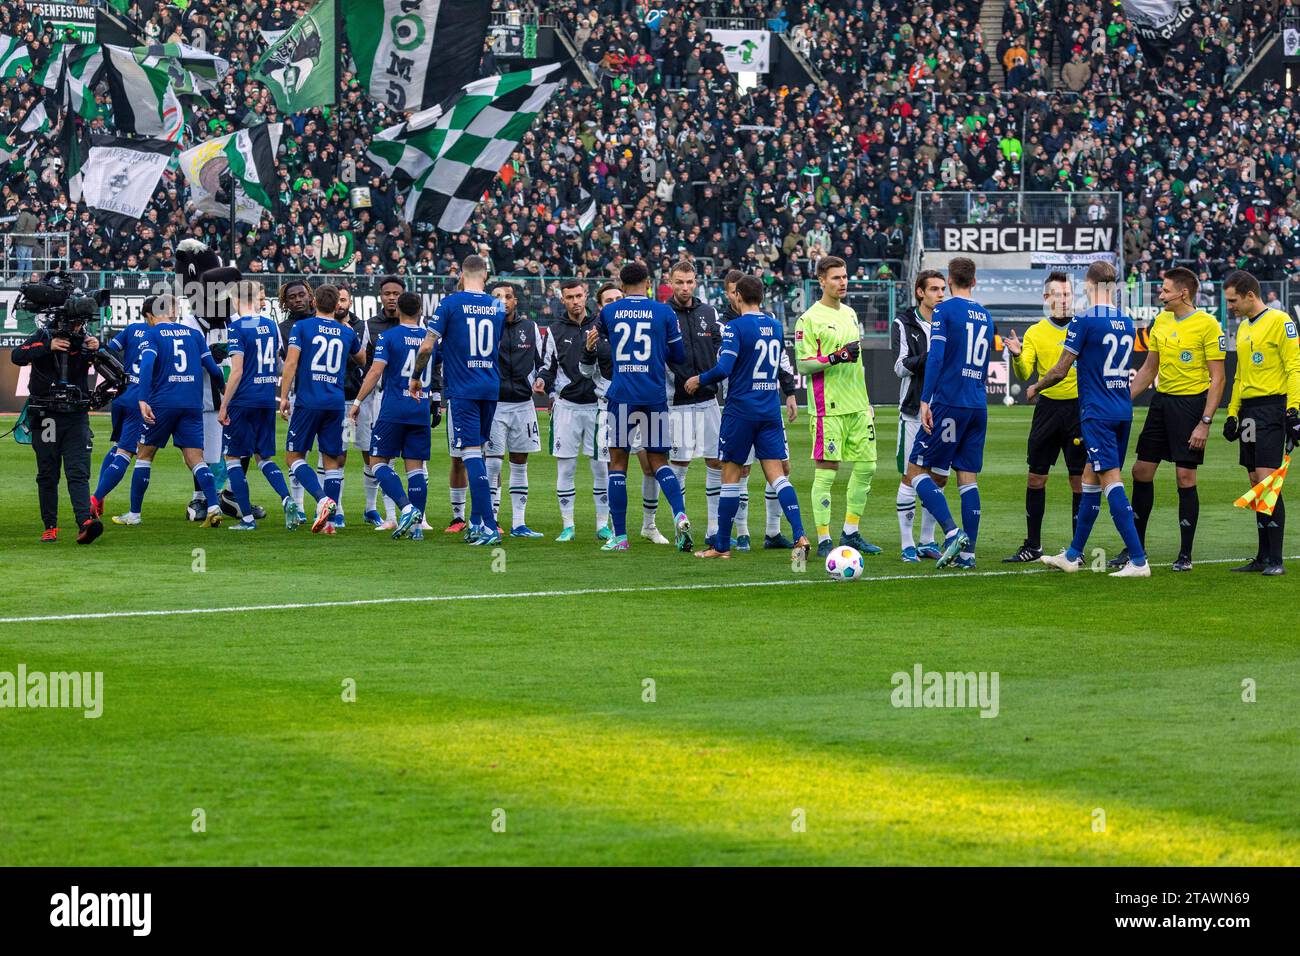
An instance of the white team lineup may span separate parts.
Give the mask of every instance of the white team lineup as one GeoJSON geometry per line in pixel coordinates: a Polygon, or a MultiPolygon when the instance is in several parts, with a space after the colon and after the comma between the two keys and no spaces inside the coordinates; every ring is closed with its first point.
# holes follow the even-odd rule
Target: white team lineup
{"type": "MultiPolygon", "coordinates": [[[[332,535],[344,528],[343,474],[350,445],[364,456],[364,525],[398,539],[423,540],[427,522],[432,428],[445,424],[449,455],[450,531],[475,548],[544,535],[528,525],[528,456],[543,453],[536,403],[549,399],[561,544],[580,540],[575,518],[578,458],[588,458],[595,518],[592,540],[608,553],[630,549],[628,468],[635,457],[641,479],[641,540],[714,560],[751,550],[748,489],[754,464],[763,476],[765,517],[761,548],[824,558],[834,577],[861,576],[864,556],[883,552],[859,530],[877,464],[875,411],[867,396],[857,315],[844,301],[849,280],[842,260],[827,256],[817,263],[822,296],[796,321],[792,364],[778,323],[762,309],[762,282],[734,271],[725,278],[728,308],[723,315],[695,297],[696,273],[689,261],[673,266],[668,301],[650,298],[648,269],[636,261],[590,296],[581,279],[562,284],[565,317],[547,328],[520,314],[517,288],[473,255],[462,266],[459,288],[425,315],[425,300],[396,276],[380,280],[381,313],[349,322],[350,294],[340,287],[292,282],[279,289],[284,321],[270,319],[261,283],[241,277],[230,282],[224,380],[205,339],[170,294],[149,297],[142,317],[113,338],[131,372],[130,386],[113,402],[115,443],[104,459],[92,505],[96,519],[131,463],[130,506],[114,524],[140,525],[154,454],[169,442],[180,448],[197,486],[192,515],[204,526],[256,531],[266,512],[252,504],[247,474],[254,464],[281,502],[285,529],[332,535]],[[798,420],[794,370],[805,376],[814,473],[808,533],[790,475],[786,425],[798,420]],[[689,469],[697,457],[705,460],[706,529],[699,550],[683,494],[689,469]],[[837,544],[829,528],[833,489],[839,470],[849,471],[844,524],[837,544]],[[277,462],[276,413],[288,423],[283,472],[277,462]],[[671,516],[670,539],[658,527],[663,504],[671,516]],[[345,399],[349,375],[361,380],[345,399]],[[216,493],[221,470],[230,487],[216,493]]],[[[1160,436],[1149,418],[1139,442],[1131,505],[1123,476],[1134,395],[1165,368],[1153,349],[1141,388],[1130,389],[1134,323],[1114,305],[1114,271],[1104,261],[1090,268],[1084,283],[1089,307],[1077,313],[1050,276],[1044,294],[1056,347],[1010,333],[1005,341],[1024,377],[1021,349],[1035,345],[1029,400],[1043,394],[1030,435],[1030,535],[1011,563],[1039,560],[1059,570],[1075,572],[1104,496],[1125,546],[1116,576],[1150,576],[1144,544],[1150,459],[1176,460],[1182,495],[1192,452],[1200,451],[1222,390],[1222,332],[1212,320],[1202,369],[1209,396],[1202,421],[1179,420],[1170,406],[1200,401],[1199,393],[1158,396],[1160,436]],[[1075,495],[1072,545],[1058,555],[1044,555],[1035,538],[1032,501],[1058,456],[1036,469],[1032,462],[1048,428],[1048,446],[1061,445],[1075,495]],[[1170,455],[1150,453],[1170,433],[1170,455]]],[[[994,332],[992,320],[975,298],[975,263],[957,256],[944,275],[930,269],[917,275],[916,308],[900,317],[896,373],[901,381],[898,435],[900,558],[905,562],[973,570],[982,508],[979,487],[987,422],[986,383],[994,332]],[[961,514],[951,511],[943,489],[955,473],[961,514]]],[[[1242,441],[1242,462],[1253,482],[1268,476],[1299,435],[1300,364],[1293,321],[1268,321],[1252,277],[1242,272],[1228,295],[1234,313],[1260,326],[1273,350],[1239,366],[1224,437],[1242,441]]],[[[1281,574],[1281,500],[1259,523],[1260,552],[1242,570],[1281,574]]],[[[1178,299],[1179,276],[1172,272],[1161,298],[1179,322],[1192,311],[1178,299]]],[[[1187,536],[1174,570],[1191,570],[1187,536]]]]}

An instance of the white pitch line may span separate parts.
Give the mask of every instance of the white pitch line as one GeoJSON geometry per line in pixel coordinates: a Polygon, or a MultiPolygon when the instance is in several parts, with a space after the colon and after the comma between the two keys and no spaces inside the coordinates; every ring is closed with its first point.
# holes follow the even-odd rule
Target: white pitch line
{"type": "MultiPolygon", "coordinates": [[[[12,624],[130,618],[180,616],[400,604],[566,597],[576,596],[671,592],[832,584],[841,583],[828,578],[804,578],[791,580],[704,583],[639,587],[593,588],[567,590],[419,596],[402,596],[382,598],[201,608],[101,612],[0,618],[0,624],[12,624]]],[[[1046,573],[1046,567],[1029,567],[1024,569],[934,574],[900,574],[863,577],[861,582],[927,581],[934,582],[1046,573]]],[[[1247,558],[1199,560],[1198,564],[1243,563],[1247,558]]],[[[1299,560],[1299,555],[1285,560],[1299,560]]]]}

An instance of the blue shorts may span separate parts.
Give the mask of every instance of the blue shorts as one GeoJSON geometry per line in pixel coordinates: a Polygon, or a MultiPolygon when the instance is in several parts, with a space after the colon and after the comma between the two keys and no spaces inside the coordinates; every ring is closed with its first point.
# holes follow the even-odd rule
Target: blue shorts
{"type": "Polygon", "coordinates": [[[111,404],[112,439],[116,447],[135,455],[144,426],[144,422],[140,415],[138,401],[133,399],[124,399],[118,398],[111,404]]]}
{"type": "Polygon", "coordinates": [[[933,430],[927,434],[923,427],[917,434],[909,461],[922,467],[939,471],[954,470],[977,473],[982,470],[983,454],[987,428],[987,407],[965,408],[949,407],[937,404],[931,407],[933,430]]]}
{"type": "Polygon", "coordinates": [[[470,399],[453,397],[448,400],[452,424],[451,446],[457,450],[476,447],[481,448],[489,443],[497,402],[493,400],[470,399]]]}
{"type": "Polygon", "coordinates": [[[1098,476],[1108,470],[1122,468],[1126,455],[1132,421],[1109,421],[1093,419],[1086,419],[1081,422],[1081,434],[1086,451],[1087,461],[1098,476]]]}
{"type": "Polygon", "coordinates": [[[427,419],[422,423],[392,422],[379,419],[372,427],[369,455],[389,459],[402,458],[410,460],[428,461],[431,456],[431,427],[427,419]]]}
{"type": "Polygon", "coordinates": [[[224,427],[224,456],[239,458],[255,456],[265,459],[274,458],[276,451],[276,410],[271,408],[232,406],[228,411],[230,424],[224,427]]]}
{"type": "Polygon", "coordinates": [[[175,447],[203,450],[204,446],[204,422],[202,409],[161,408],[155,407],[152,409],[155,419],[154,425],[144,423],[139,445],[161,448],[165,447],[170,439],[175,447]]]}
{"type": "Polygon", "coordinates": [[[658,404],[644,405],[609,402],[607,417],[607,448],[627,451],[634,447],[653,453],[667,454],[673,445],[670,413],[666,401],[658,404]]]}
{"type": "Polygon", "coordinates": [[[309,409],[297,407],[291,416],[285,450],[304,454],[311,450],[314,441],[318,443],[321,454],[335,459],[343,454],[342,427],[344,413],[342,409],[332,410],[309,409]]]}
{"type": "Polygon", "coordinates": [[[758,461],[787,459],[787,453],[784,428],[780,419],[761,421],[748,420],[736,415],[729,415],[724,411],[720,423],[718,459],[742,465],[748,463],[751,450],[758,461]]]}

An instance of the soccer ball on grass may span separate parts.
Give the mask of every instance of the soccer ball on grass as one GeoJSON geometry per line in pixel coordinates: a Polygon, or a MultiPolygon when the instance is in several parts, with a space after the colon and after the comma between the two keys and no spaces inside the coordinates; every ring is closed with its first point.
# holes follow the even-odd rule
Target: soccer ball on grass
{"type": "Polygon", "coordinates": [[[852,580],[862,576],[864,568],[863,558],[856,549],[846,546],[841,546],[833,549],[826,559],[826,571],[832,578],[842,581],[852,580]]]}

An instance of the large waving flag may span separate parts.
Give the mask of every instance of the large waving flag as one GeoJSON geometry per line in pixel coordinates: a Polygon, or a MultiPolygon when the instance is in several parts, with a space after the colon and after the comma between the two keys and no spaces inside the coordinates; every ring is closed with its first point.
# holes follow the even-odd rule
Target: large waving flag
{"type": "Polygon", "coordinates": [[[407,222],[429,222],[450,233],[463,228],[478,202],[558,86],[562,62],[532,69],[486,78],[469,83],[438,106],[415,114],[407,121],[384,130],[373,138],[369,153],[387,175],[392,176],[406,195],[404,214],[407,222]]]}
{"type": "Polygon", "coordinates": [[[99,218],[119,228],[141,217],[175,149],[174,144],[165,141],[112,136],[96,138],[80,171],[82,198],[88,207],[97,211],[99,218]]]}
{"type": "Polygon", "coordinates": [[[92,119],[99,115],[99,108],[92,93],[102,73],[103,63],[102,47],[96,44],[77,44],[58,41],[52,45],[50,56],[32,77],[36,83],[52,91],[61,91],[60,102],[63,109],[87,119],[92,119]]]}
{"type": "Polygon", "coordinates": [[[29,72],[33,69],[29,49],[20,39],[0,33],[0,78],[11,78],[17,76],[19,71],[29,72]]]}
{"type": "Polygon", "coordinates": [[[229,217],[232,198],[236,201],[237,220],[254,226],[260,221],[263,209],[273,210],[278,190],[274,159],[279,146],[283,124],[264,124],[205,141],[179,155],[179,164],[191,188],[191,202],[199,215],[229,217]],[[237,185],[236,196],[231,195],[232,185],[237,185]]]}
{"type": "Polygon", "coordinates": [[[215,90],[230,68],[230,62],[226,59],[188,45],[171,43],[135,47],[130,51],[143,66],[166,69],[174,92],[178,95],[206,93],[215,90]]]}
{"type": "Polygon", "coordinates": [[[307,14],[279,37],[265,52],[255,65],[252,75],[270,89],[280,112],[287,114],[300,112],[316,106],[336,103],[337,86],[335,69],[337,55],[336,16],[336,0],[321,0],[307,14]]]}
{"type": "Polygon", "coordinates": [[[1282,465],[1257,484],[1247,493],[1235,501],[1235,506],[1245,508],[1271,516],[1275,508],[1283,487],[1284,480],[1289,467],[1291,457],[1289,454],[1284,457],[1282,465]]]}
{"type": "Polygon", "coordinates": [[[480,66],[493,0],[438,0],[418,4],[407,0],[342,0],[348,41],[360,78],[372,98],[402,112],[418,111],[442,102],[475,77],[480,66]]]}
{"type": "Polygon", "coordinates": [[[141,62],[129,48],[106,46],[105,76],[113,105],[114,124],[119,132],[158,138],[175,142],[179,140],[184,121],[181,105],[172,85],[168,68],[162,65],[148,66],[141,62]]]}

